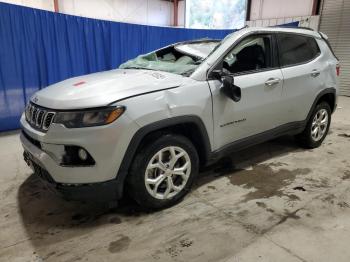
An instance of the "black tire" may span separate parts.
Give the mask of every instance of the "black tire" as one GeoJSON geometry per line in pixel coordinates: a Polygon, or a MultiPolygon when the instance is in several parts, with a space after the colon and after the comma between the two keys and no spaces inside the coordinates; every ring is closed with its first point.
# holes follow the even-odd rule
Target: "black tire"
{"type": "Polygon", "coordinates": [[[130,171],[127,179],[129,195],[143,208],[156,210],[169,207],[179,202],[189,191],[198,172],[199,162],[198,153],[190,140],[183,136],[172,134],[164,134],[156,139],[152,138],[139,149],[132,163],[130,171]],[[160,150],[171,146],[181,148],[186,152],[190,160],[191,169],[190,170],[190,174],[182,190],[172,197],[168,199],[159,199],[151,195],[146,187],[145,174],[147,167],[153,156],[155,156],[160,150]]]}
{"type": "Polygon", "coordinates": [[[313,111],[304,131],[300,134],[296,136],[297,139],[302,147],[309,149],[316,148],[320,146],[325,138],[328,132],[331,121],[331,110],[329,104],[326,102],[322,102],[318,104],[317,104],[313,111]],[[312,124],[316,114],[322,109],[326,110],[328,114],[328,121],[326,129],[323,135],[319,140],[315,141],[311,134],[312,124]]]}

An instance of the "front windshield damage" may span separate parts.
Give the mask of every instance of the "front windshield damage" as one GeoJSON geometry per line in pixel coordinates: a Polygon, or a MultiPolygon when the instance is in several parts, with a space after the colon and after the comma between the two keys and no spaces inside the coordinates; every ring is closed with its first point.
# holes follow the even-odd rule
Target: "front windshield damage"
{"type": "Polygon", "coordinates": [[[124,63],[119,66],[120,69],[141,69],[156,70],[168,72],[183,75],[190,75],[204,60],[215,48],[220,42],[216,40],[204,40],[206,41],[201,41],[181,43],[166,47],[162,49],[146,54],[141,55],[124,63]]]}

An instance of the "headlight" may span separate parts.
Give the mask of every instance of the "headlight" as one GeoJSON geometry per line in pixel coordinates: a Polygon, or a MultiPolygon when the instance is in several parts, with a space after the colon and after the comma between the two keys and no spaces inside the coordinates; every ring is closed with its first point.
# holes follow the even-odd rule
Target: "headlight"
{"type": "Polygon", "coordinates": [[[65,127],[70,128],[88,127],[95,126],[105,125],[111,123],[121,116],[125,110],[125,107],[118,106],[116,107],[111,107],[101,108],[89,109],[82,111],[61,112],[57,112],[54,119],[53,123],[63,124],[65,127]]]}

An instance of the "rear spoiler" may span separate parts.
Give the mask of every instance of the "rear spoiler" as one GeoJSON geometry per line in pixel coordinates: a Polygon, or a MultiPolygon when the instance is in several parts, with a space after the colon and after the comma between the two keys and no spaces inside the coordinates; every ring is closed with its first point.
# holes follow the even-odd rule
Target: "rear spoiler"
{"type": "Polygon", "coordinates": [[[324,33],[319,31],[318,33],[320,34],[321,38],[328,41],[328,36],[324,33]]]}
{"type": "Polygon", "coordinates": [[[336,56],[328,40],[328,36],[325,34],[321,32],[318,32],[323,40],[325,41],[328,46],[328,47],[331,51],[334,57],[339,61],[338,57],[336,56]]]}

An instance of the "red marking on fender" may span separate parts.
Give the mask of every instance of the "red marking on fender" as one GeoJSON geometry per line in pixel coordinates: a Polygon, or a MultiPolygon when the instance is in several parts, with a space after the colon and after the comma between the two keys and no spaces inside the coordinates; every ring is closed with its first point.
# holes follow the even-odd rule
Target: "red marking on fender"
{"type": "Polygon", "coordinates": [[[85,81],[83,81],[79,82],[72,85],[77,86],[87,83],[85,81]]]}

